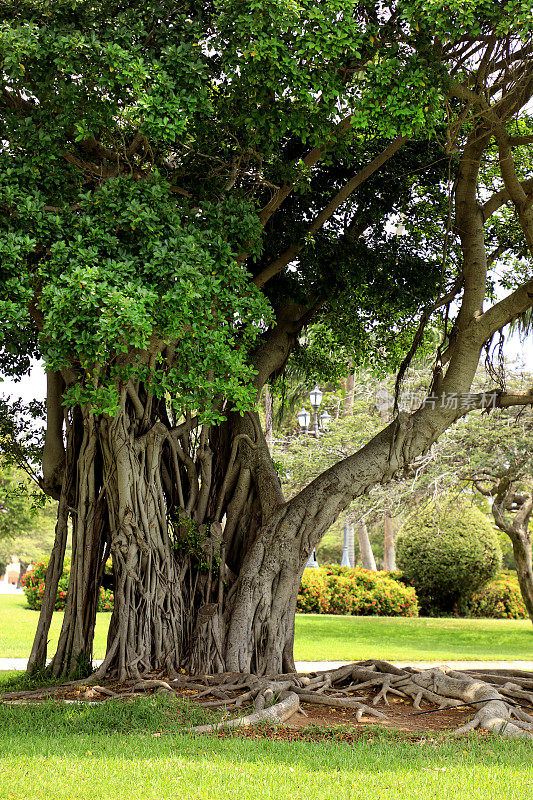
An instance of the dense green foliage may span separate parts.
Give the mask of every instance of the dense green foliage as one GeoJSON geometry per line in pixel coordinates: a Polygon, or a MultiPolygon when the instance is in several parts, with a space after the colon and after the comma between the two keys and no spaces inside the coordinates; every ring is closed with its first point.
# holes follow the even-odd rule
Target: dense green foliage
{"type": "Polygon", "coordinates": [[[501,551],[496,533],[489,521],[479,510],[462,499],[449,497],[439,503],[427,503],[414,512],[404,524],[397,540],[397,563],[405,578],[415,587],[422,612],[427,613],[451,613],[456,605],[463,603],[474,592],[496,575],[501,567],[501,551]]]}
{"type": "Polygon", "coordinates": [[[515,572],[502,572],[494,579],[473,594],[469,599],[467,605],[467,612],[474,617],[508,619],[527,619],[528,615],[515,572]]]}
{"type": "Polygon", "coordinates": [[[320,569],[306,569],[304,573],[298,595],[297,610],[304,613],[398,616],[418,616],[418,606],[414,590],[389,579],[387,573],[373,573],[359,568],[331,567],[320,569]]]}
{"type": "MultiPolygon", "coordinates": [[[[27,372],[32,357],[41,356],[49,367],[71,370],[68,403],[89,402],[99,411],[113,411],[118,403],[117,385],[129,379],[144,380],[159,398],[170,392],[178,410],[198,409],[205,419],[219,420],[224,400],[240,410],[252,403],[248,353],[280,304],[293,300],[315,310],[330,341],[378,359],[398,358],[412,331],[412,317],[445,283],[440,257],[448,205],[445,187],[448,165],[437,142],[447,121],[442,111],[448,60],[464,34],[526,35],[532,25],[524,5],[513,0],[494,7],[492,3],[393,2],[386,14],[352,0],[323,4],[274,0],[177,4],[172,0],[93,3],[88,0],[1,0],[0,53],[5,84],[0,105],[0,310],[3,320],[0,367],[9,376],[27,372]],[[306,238],[308,223],[350,177],[400,134],[412,139],[345,207],[346,219],[334,216],[321,231],[306,238]],[[262,292],[250,280],[291,243],[297,243],[297,269],[277,275],[262,292]],[[390,236],[383,221],[407,209],[412,198],[411,238],[390,236]],[[280,186],[294,186],[278,215],[263,226],[257,216],[280,186]],[[428,201],[439,221],[429,237],[423,231],[428,201]],[[322,150],[312,175],[303,158],[315,146],[322,150]]],[[[451,245],[447,260],[456,261],[451,245]]]]}
{"type": "MultiPolygon", "coordinates": [[[[55,517],[57,512],[56,504],[52,503],[32,512],[29,499],[27,509],[31,517],[20,531],[14,536],[0,540],[0,564],[9,562],[13,556],[18,558],[23,568],[30,564],[49,557],[51,552],[54,540],[55,517]]],[[[70,552],[70,541],[66,547],[68,555],[70,552]]]]}
{"type": "Polygon", "coordinates": [[[11,466],[0,462],[0,560],[7,542],[12,540],[32,526],[32,522],[35,516],[35,510],[32,505],[28,492],[27,483],[23,475],[11,466]]]}

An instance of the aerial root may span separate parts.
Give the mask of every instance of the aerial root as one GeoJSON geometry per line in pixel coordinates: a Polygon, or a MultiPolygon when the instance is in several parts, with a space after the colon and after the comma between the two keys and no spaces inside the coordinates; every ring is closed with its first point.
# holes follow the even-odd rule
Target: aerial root
{"type": "Polygon", "coordinates": [[[415,709],[420,709],[423,702],[435,707],[426,713],[459,706],[470,706],[474,715],[468,722],[452,732],[452,736],[460,736],[476,729],[490,731],[503,736],[533,738],[533,672],[507,670],[457,671],[443,667],[421,670],[411,667],[401,669],[387,662],[377,660],[352,663],[333,670],[303,674],[285,673],[281,675],[260,676],[230,672],[216,675],[182,675],[165,680],[163,674],[134,680],[109,688],[92,678],[34,690],[4,693],[1,701],[29,700],[64,694],[66,689],[76,692],[82,701],[99,695],[107,700],[155,690],[178,700],[186,689],[187,699],[207,709],[243,714],[211,725],[196,728],[196,732],[206,732],[228,727],[248,726],[262,721],[283,724],[298,711],[306,713],[299,703],[351,710],[358,722],[368,716],[383,722],[388,716],[374,707],[381,701],[389,707],[388,695],[411,699],[415,709]],[[375,695],[371,701],[367,694],[375,695]]]}

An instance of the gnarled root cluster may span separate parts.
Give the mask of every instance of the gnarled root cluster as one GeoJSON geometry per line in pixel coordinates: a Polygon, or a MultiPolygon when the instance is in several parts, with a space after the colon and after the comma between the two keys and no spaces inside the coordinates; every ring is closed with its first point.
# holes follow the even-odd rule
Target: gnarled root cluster
{"type": "Polygon", "coordinates": [[[401,669],[387,662],[373,660],[350,664],[334,670],[305,674],[287,674],[269,678],[230,674],[203,677],[203,687],[189,681],[188,686],[200,690],[190,698],[209,708],[223,708],[227,711],[237,710],[245,704],[254,706],[254,713],[225,720],[219,723],[196,728],[196,732],[207,732],[226,727],[247,726],[263,720],[285,722],[300,709],[300,702],[354,710],[358,722],[366,715],[379,719],[386,719],[386,715],[374,707],[382,700],[388,706],[388,695],[412,699],[414,708],[420,710],[424,701],[440,710],[465,705],[470,705],[475,712],[473,718],[465,725],[454,731],[453,735],[461,735],[478,728],[508,736],[533,738],[533,716],[524,709],[533,709],[533,673],[499,670],[478,673],[474,671],[457,672],[443,667],[421,670],[410,667],[401,669]],[[375,693],[369,705],[368,693],[375,693]]]}
{"type": "MultiPolygon", "coordinates": [[[[187,698],[207,709],[225,711],[225,716],[220,722],[196,727],[194,731],[200,734],[225,728],[245,727],[264,721],[283,725],[297,712],[305,713],[300,704],[304,703],[353,710],[359,723],[365,715],[384,721],[388,716],[375,707],[381,700],[388,707],[389,695],[410,699],[419,713],[425,701],[430,707],[427,713],[457,707],[471,707],[475,714],[468,723],[453,731],[452,735],[459,736],[478,728],[509,737],[533,738],[533,673],[517,670],[475,670],[457,671],[444,667],[421,670],[411,667],[399,668],[387,662],[373,660],[352,663],[333,670],[303,674],[288,673],[269,677],[238,673],[195,676],[181,675],[173,679],[154,678],[127,682],[114,690],[96,685],[85,689],[80,699],[88,700],[100,694],[107,700],[155,690],[177,697],[187,690],[187,698]]],[[[90,678],[70,684],[31,691],[5,693],[1,700],[38,699],[70,686],[96,684],[98,677],[96,673],[90,678]]]]}

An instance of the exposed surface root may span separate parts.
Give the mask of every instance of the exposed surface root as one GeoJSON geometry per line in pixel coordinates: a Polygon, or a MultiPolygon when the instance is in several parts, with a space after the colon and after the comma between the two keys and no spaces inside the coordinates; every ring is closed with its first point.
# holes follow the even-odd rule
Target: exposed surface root
{"type": "Polygon", "coordinates": [[[195,732],[208,732],[230,727],[246,727],[259,722],[284,723],[301,709],[300,703],[354,712],[357,723],[365,717],[381,722],[387,721],[388,715],[374,707],[380,701],[389,707],[388,694],[395,698],[410,699],[419,714],[433,714],[445,709],[470,708],[474,716],[451,733],[457,737],[477,729],[511,737],[533,738],[533,673],[508,670],[456,671],[443,667],[421,670],[411,667],[401,669],[382,661],[364,661],[321,672],[267,676],[235,673],[167,678],[159,674],[144,680],[131,680],[118,685],[100,686],[90,679],[35,690],[3,693],[2,702],[40,700],[48,696],[64,697],[66,689],[82,701],[106,700],[157,691],[172,697],[184,697],[208,709],[221,711],[232,715],[218,723],[197,728],[195,732]]]}
{"type": "Polygon", "coordinates": [[[247,727],[262,722],[282,723],[289,719],[298,710],[299,702],[298,696],[293,692],[289,692],[287,697],[269,708],[258,711],[250,715],[241,716],[230,720],[224,720],[219,723],[195,727],[193,732],[200,733],[213,732],[222,728],[243,727],[247,727]]]}

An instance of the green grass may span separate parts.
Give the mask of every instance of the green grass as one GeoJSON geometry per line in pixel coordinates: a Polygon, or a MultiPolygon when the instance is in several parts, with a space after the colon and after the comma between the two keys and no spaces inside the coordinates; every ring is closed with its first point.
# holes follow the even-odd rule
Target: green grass
{"type": "Polygon", "coordinates": [[[533,743],[489,737],[445,741],[440,736],[411,738],[376,729],[363,731],[354,742],[280,741],[257,739],[201,737],[185,733],[184,729],[198,721],[198,711],[190,712],[184,705],[159,697],[124,703],[111,702],[99,707],[64,706],[49,702],[34,706],[0,706],[0,799],[5,800],[132,800],[174,800],[181,798],[233,800],[265,800],[284,796],[296,800],[412,800],[504,800],[514,796],[528,798],[533,792],[533,743]]]}
{"type": "MultiPolygon", "coordinates": [[[[199,737],[188,732],[189,726],[205,721],[207,712],[158,696],[127,702],[113,701],[97,706],[64,705],[49,701],[34,705],[0,705],[0,800],[132,800],[174,800],[178,797],[225,800],[262,800],[290,795],[291,800],[407,800],[501,800],[533,796],[533,743],[490,737],[447,740],[437,734],[413,738],[370,727],[349,744],[341,741],[273,741],[266,739],[199,737]]],[[[296,655],[299,659],[387,657],[393,659],[532,658],[533,632],[529,623],[487,620],[354,618],[301,615],[297,617],[296,655]]],[[[23,596],[0,596],[0,656],[24,657],[28,653],[38,614],[24,608],[23,596]]],[[[102,656],[109,615],[98,615],[96,654],[102,656]]],[[[55,615],[52,640],[56,642],[62,615],[55,615]]],[[[5,686],[16,674],[2,673],[0,683],[5,686]]]]}
{"type": "MultiPolygon", "coordinates": [[[[533,627],[529,620],[496,620],[360,617],[349,617],[299,614],[296,619],[295,656],[297,660],[356,660],[370,658],[400,660],[533,660],[533,627]]],[[[39,614],[26,608],[24,595],[0,595],[0,657],[24,658],[28,656],[39,614]]],[[[99,613],[97,617],[95,641],[95,658],[103,658],[110,614],[99,613]]],[[[50,653],[54,653],[63,615],[58,611],[54,616],[50,636],[50,653]]]]}
{"type": "Polygon", "coordinates": [[[368,658],[382,658],[393,661],[494,660],[533,660],[533,626],[529,620],[512,620],[435,618],[345,617],[301,614],[296,617],[295,657],[299,660],[360,660],[368,658]]]}
{"type": "MultiPolygon", "coordinates": [[[[0,658],[27,658],[30,652],[39,614],[29,609],[26,604],[26,599],[24,595],[0,595],[0,658]]],[[[97,618],[95,636],[95,658],[103,658],[105,653],[107,631],[111,615],[107,613],[98,613],[97,618]]],[[[63,619],[63,612],[54,612],[49,637],[50,644],[49,651],[52,655],[55,651],[63,619]]]]}

